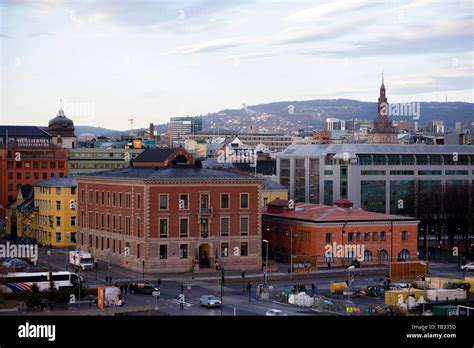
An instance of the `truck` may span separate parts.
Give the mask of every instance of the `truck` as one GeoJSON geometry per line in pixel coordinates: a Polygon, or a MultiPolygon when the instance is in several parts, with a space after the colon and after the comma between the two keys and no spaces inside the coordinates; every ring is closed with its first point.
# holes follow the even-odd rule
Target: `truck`
{"type": "Polygon", "coordinates": [[[94,261],[92,258],[91,254],[86,252],[80,251],[70,251],[69,254],[69,263],[75,267],[75,269],[79,269],[79,267],[82,271],[93,270],[94,268],[94,261]]]}

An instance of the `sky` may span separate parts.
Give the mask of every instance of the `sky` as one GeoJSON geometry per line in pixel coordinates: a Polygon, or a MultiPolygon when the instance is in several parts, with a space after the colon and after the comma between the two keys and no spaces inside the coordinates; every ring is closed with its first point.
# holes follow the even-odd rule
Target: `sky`
{"type": "Polygon", "coordinates": [[[473,101],[474,2],[469,0],[457,1],[422,0],[384,1],[335,0],[331,1],[273,0],[198,0],[194,1],[172,0],[98,0],[94,1],[24,0],[0,0],[0,123],[45,126],[61,106],[76,125],[88,125],[120,130],[130,129],[129,119],[133,116],[135,128],[167,122],[171,116],[200,115],[225,109],[278,101],[342,98],[376,102],[383,72],[389,102],[430,101],[473,101]]]}

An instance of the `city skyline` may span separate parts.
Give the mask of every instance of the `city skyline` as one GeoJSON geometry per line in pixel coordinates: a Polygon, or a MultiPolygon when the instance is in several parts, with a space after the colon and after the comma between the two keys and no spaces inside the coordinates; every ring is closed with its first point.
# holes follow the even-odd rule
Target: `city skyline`
{"type": "Polygon", "coordinates": [[[383,71],[390,102],[429,101],[444,101],[446,93],[449,101],[473,102],[472,33],[472,3],[466,1],[442,3],[416,0],[376,3],[367,1],[299,2],[292,3],[259,1],[231,2],[138,2],[132,7],[128,2],[60,3],[49,1],[3,1],[0,8],[1,89],[0,119],[2,124],[30,124],[45,125],[57,112],[60,99],[72,104],[75,112],[67,114],[77,124],[125,130],[130,128],[129,117],[135,115],[134,128],[147,127],[149,123],[164,123],[174,116],[206,114],[224,109],[277,101],[342,98],[374,102],[383,71]]]}

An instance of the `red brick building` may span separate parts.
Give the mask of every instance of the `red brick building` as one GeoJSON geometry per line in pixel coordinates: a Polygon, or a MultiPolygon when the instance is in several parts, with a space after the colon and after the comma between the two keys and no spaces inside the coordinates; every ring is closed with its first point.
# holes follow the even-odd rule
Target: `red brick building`
{"type": "Polygon", "coordinates": [[[328,261],[337,266],[350,264],[353,258],[359,259],[362,264],[377,264],[400,260],[416,260],[418,238],[417,231],[418,221],[413,218],[402,216],[380,214],[353,208],[350,201],[344,199],[336,202],[336,206],[329,206],[318,204],[296,203],[293,208],[284,200],[276,200],[269,203],[262,213],[263,238],[269,241],[269,256],[284,261],[290,260],[290,255],[294,255],[294,262],[308,262],[314,267],[327,266],[328,261]],[[339,251],[348,251],[340,255],[339,251]]]}
{"type": "MultiPolygon", "coordinates": [[[[63,177],[68,175],[68,166],[67,162],[68,158],[67,150],[52,144],[50,135],[38,127],[32,126],[0,126],[0,205],[4,207],[16,197],[19,185],[32,185],[36,182],[50,178],[54,176],[59,177],[63,177]]],[[[5,210],[0,208],[0,216],[4,216],[5,210]]]]}
{"type": "Polygon", "coordinates": [[[213,268],[217,260],[227,269],[259,269],[261,265],[261,210],[259,202],[260,179],[219,171],[200,168],[198,161],[195,166],[176,164],[172,167],[137,166],[77,176],[79,194],[78,245],[84,250],[90,251],[93,257],[134,270],[153,273],[191,271],[195,263],[195,269],[213,268]]]}

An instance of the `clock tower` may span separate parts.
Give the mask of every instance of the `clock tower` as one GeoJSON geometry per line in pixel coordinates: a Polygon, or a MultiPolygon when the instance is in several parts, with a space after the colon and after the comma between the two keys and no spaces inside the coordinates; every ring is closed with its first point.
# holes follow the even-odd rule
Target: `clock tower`
{"type": "Polygon", "coordinates": [[[388,104],[387,100],[383,74],[382,75],[382,82],[379,95],[377,106],[377,116],[374,122],[374,126],[368,135],[368,143],[389,143],[398,144],[397,134],[393,128],[391,121],[388,116],[388,104]]]}

